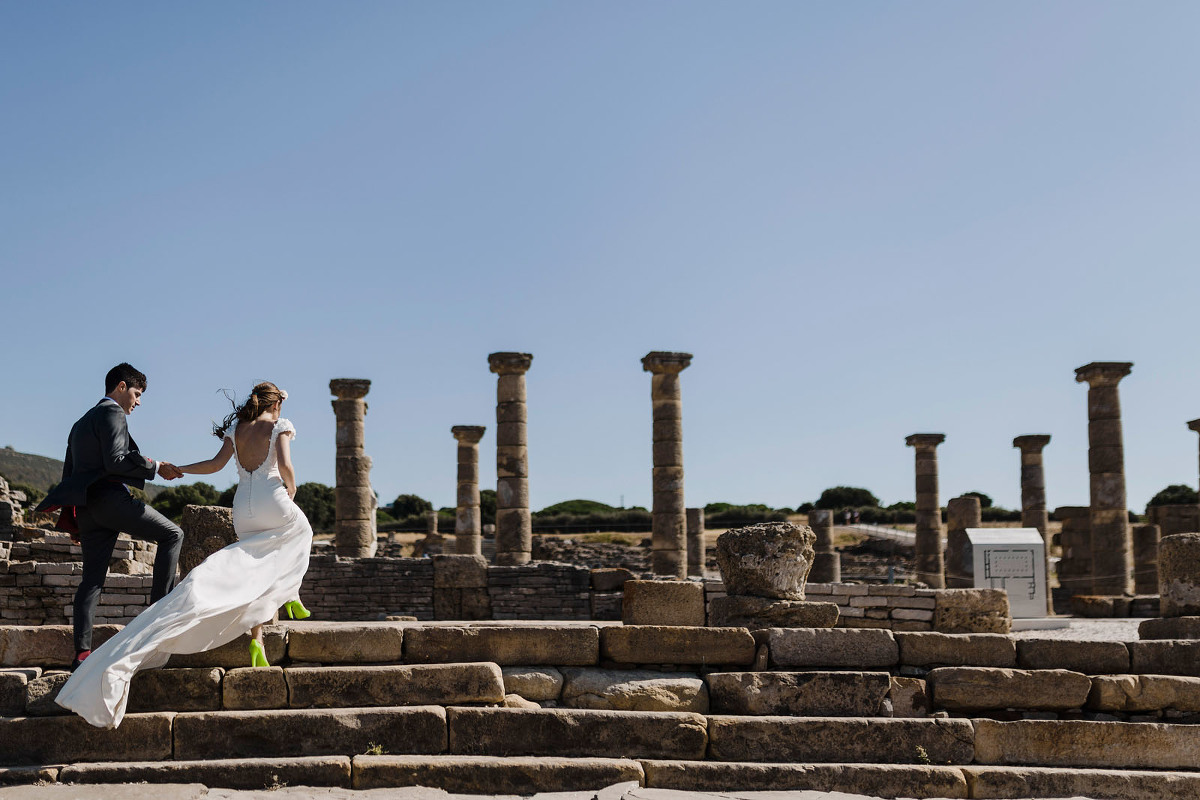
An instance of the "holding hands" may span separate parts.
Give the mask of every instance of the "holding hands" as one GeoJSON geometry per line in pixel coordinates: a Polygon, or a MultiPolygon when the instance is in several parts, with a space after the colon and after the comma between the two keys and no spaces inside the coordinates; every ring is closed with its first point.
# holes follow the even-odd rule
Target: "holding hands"
{"type": "Polygon", "coordinates": [[[168,462],[160,461],[157,472],[159,476],[165,480],[172,480],[181,478],[184,474],[178,467],[168,462]]]}

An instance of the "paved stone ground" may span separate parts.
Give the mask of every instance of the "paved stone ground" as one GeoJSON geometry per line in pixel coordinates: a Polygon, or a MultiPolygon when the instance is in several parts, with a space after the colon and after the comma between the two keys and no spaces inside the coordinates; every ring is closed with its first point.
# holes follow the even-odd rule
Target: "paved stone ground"
{"type": "Polygon", "coordinates": [[[1071,617],[1069,628],[1042,630],[1020,631],[1011,634],[1018,638],[1040,638],[1081,640],[1139,641],[1138,627],[1144,618],[1077,618],[1071,617]]]}

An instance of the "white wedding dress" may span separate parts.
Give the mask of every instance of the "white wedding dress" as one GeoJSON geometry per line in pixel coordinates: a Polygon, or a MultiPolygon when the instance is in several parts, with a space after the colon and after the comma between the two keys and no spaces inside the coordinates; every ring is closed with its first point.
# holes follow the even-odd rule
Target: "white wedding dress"
{"type": "MultiPolygon", "coordinates": [[[[233,519],[238,541],[211,555],[189,573],[171,592],[149,607],[83,661],[56,697],[56,703],[73,711],[97,727],[115,728],[123,721],[131,679],[138,670],[164,666],[172,654],[196,653],[230,642],[254,626],[268,621],[285,602],[296,599],[308,565],[313,533],[304,514],[289,497],[278,470],[276,442],[281,431],[294,434],[295,428],[287,419],[278,420],[273,429],[265,461],[251,472],[240,463],[234,442],[233,461],[237,464],[239,481],[233,504],[233,519]]],[[[235,424],[224,434],[234,441],[235,424]]]]}

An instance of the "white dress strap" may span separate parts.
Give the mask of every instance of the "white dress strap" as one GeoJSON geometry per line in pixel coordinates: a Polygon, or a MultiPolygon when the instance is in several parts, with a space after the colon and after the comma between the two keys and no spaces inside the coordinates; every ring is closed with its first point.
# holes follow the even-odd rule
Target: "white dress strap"
{"type": "Polygon", "coordinates": [[[287,418],[280,418],[275,424],[272,432],[272,436],[275,437],[282,433],[290,433],[294,439],[296,432],[294,425],[287,418]]]}

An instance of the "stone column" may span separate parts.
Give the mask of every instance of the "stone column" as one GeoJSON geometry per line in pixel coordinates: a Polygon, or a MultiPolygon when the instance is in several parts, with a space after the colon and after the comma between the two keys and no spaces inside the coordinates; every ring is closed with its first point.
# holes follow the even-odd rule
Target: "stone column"
{"type": "Polygon", "coordinates": [[[1051,438],[1049,434],[1031,434],[1015,437],[1012,445],[1021,450],[1021,484],[1022,526],[1026,528],[1036,528],[1042,536],[1045,552],[1045,563],[1047,610],[1048,614],[1053,615],[1053,602],[1049,584],[1051,574],[1050,567],[1051,537],[1048,531],[1049,516],[1046,503],[1044,471],[1042,451],[1051,438]]]}
{"type": "Polygon", "coordinates": [[[482,426],[453,426],[451,430],[458,443],[457,452],[457,487],[455,532],[456,536],[455,553],[467,555],[481,555],[481,521],[478,460],[478,445],[486,429],[482,426]]]}
{"type": "Polygon", "coordinates": [[[814,583],[837,583],[841,582],[840,569],[840,554],[834,548],[832,533],[834,523],[832,511],[827,509],[814,509],[808,513],[808,523],[816,537],[814,545],[814,561],[808,580],[814,583]]]}
{"type": "Polygon", "coordinates": [[[1135,562],[1134,583],[1135,593],[1139,595],[1152,595],[1159,591],[1159,579],[1158,556],[1161,533],[1159,526],[1155,524],[1143,524],[1132,527],[1135,562]]]}
{"type": "Polygon", "coordinates": [[[330,381],[330,391],[336,398],[332,402],[336,420],[336,470],[335,507],[336,529],[335,547],[338,557],[372,557],[377,550],[376,499],[370,484],[371,459],[364,454],[365,415],[368,406],[364,399],[370,388],[370,381],[365,379],[335,379],[330,381]]]}
{"type": "MultiPolygon", "coordinates": [[[[1188,428],[1195,432],[1200,433],[1200,419],[1196,419],[1191,421],[1187,423],[1188,428]]],[[[1200,487],[1197,488],[1200,490],[1200,487]]]]}
{"type": "Polygon", "coordinates": [[[932,588],[945,588],[944,565],[942,546],[942,523],[938,495],[938,478],[936,449],[945,439],[945,435],[938,433],[920,433],[907,436],[905,444],[915,448],[916,530],[916,560],[917,578],[932,588]]]}
{"type": "Polygon", "coordinates": [[[525,374],[531,366],[532,354],[500,351],[488,356],[490,371],[498,375],[497,398],[497,466],[496,565],[523,565],[531,560],[532,542],[532,528],[529,501],[526,426],[526,395],[525,374]]]}
{"type": "Polygon", "coordinates": [[[654,351],[642,358],[643,370],[652,373],[653,441],[652,569],[655,574],[685,578],[687,573],[687,551],[682,448],[681,396],[679,373],[691,364],[692,354],[654,351]]]}
{"type": "Polygon", "coordinates": [[[945,560],[946,588],[975,588],[973,554],[966,532],[967,528],[978,528],[982,526],[981,514],[982,508],[980,499],[975,496],[960,496],[949,500],[947,506],[947,539],[945,560]]]}
{"type": "Polygon", "coordinates": [[[1058,579],[1061,589],[1069,596],[1090,594],[1091,590],[1091,577],[1093,573],[1090,522],[1090,510],[1086,507],[1058,507],[1053,514],[1062,524],[1060,538],[1061,557],[1058,566],[1058,579]]]}
{"type": "Polygon", "coordinates": [[[1133,590],[1133,562],[1132,541],[1128,517],[1123,456],[1123,442],[1118,391],[1118,382],[1131,372],[1132,362],[1094,362],[1076,369],[1076,381],[1088,383],[1090,506],[1093,573],[1092,592],[1099,595],[1130,595],[1133,590]]]}
{"type": "Polygon", "coordinates": [[[703,576],[705,572],[706,551],[705,540],[705,521],[703,508],[687,508],[686,513],[687,537],[687,563],[689,576],[703,576]]]}

